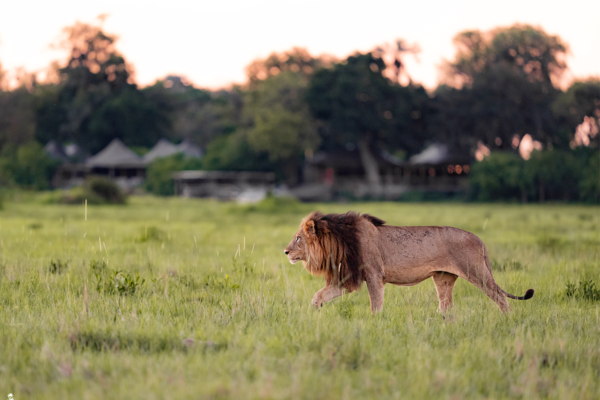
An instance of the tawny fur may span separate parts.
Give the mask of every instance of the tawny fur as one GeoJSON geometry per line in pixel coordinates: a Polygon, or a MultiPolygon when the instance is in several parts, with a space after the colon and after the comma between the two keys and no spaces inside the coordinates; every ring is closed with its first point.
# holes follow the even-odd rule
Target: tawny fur
{"type": "Polygon", "coordinates": [[[432,277],[437,291],[440,311],[444,313],[453,306],[452,290],[457,277],[464,278],[479,288],[498,305],[504,313],[510,310],[506,297],[523,300],[533,297],[533,290],[529,289],[524,297],[517,297],[507,293],[495,283],[491,271],[486,247],[480,239],[473,234],[456,228],[431,226],[425,227],[398,227],[385,225],[384,221],[370,215],[351,212],[344,214],[325,214],[314,212],[304,218],[296,235],[285,251],[292,265],[301,260],[309,273],[326,277],[326,286],[315,294],[311,304],[317,307],[341,295],[344,291],[351,292],[360,288],[362,282],[366,282],[370,297],[372,313],[383,308],[384,287],[386,283],[402,286],[410,286],[432,277]]]}

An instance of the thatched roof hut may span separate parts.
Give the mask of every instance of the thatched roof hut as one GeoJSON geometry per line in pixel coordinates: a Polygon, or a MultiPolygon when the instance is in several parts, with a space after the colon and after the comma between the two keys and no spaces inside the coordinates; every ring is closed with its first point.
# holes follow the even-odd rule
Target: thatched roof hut
{"type": "Polygon", "coordinates": [[[98,153],[87,160],[86,165],[90,168],[105,168],[110,169],[119,168],[123,169],[140,168],[145,168],[145,164],[143,159],[128,148],[120,139],[117,138],[112,140],[108,146],[98,153]]]}

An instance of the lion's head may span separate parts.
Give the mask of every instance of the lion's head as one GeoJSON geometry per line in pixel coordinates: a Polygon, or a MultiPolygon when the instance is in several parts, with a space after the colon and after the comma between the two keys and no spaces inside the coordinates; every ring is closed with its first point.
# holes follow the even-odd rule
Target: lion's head
{"type": "Polygon", "coordinates": [[[361,266],[360,251],[356,223],[361,216],[357,213],[351,212],[344,214],[331,214],[325,215],[319,212],[313,212],[303,219],[299,229],[290,243],[285,249],[285,253],[292,264],[302,260],[307,271],[314,275],[325,275],[328,284],[337,284],[352,292],[360,287],[364,279],[361,266]]]}

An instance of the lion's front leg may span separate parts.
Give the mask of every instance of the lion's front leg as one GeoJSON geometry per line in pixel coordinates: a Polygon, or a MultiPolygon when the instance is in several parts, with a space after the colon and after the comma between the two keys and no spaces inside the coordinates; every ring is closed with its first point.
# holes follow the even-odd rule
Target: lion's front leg
{"type": "Polygon", "coordinates": [[[372,315],[377,312],[382,311],[383,307],[384,299],[384,290],[385,282],[380,278],[376,277],[374,278],[370,277],[366,281],[370,299],[372,315]]]}
{"type": "Polygon", "coordinates": [[[311,305],[319,309],[323,303],[328,302],[337,297],[341,296],[343,293],[343,289],[336,285],[327,286],[315,293],[311,302],[311,305]]]}

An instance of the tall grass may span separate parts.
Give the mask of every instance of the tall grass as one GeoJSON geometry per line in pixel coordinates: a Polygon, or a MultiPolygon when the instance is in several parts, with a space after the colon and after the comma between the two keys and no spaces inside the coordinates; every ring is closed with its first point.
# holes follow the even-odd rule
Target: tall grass
{"type": "Polygon", "coordinates": [[[351,209],[376,215],[395,225],[451,225],[474,232],[487,244],[496,280],[506,290],[519,296],[532,286],[537,292],[531,301],[510,301],[513,312],[503,316],[495,304],[471,284],[459,279],[454,292],[455,309],[452,321],[443,320],[437,311],[437,297],[431,280],[407,289],[387,285],[384,312],[371,316],[366,288],[325,305],[319,312],[309,307],[311,296],[324,285],[321,279],[309,276],[300,265],[290,265],[282,254],[304,214],[316,208],[328,213],[347,211],[350,206],[330,204],[298,205],[270,213],[270,207],[242,207],[208,201],[177,199],[132,198],[127,206],[89,206],[86,222],[83,207],[5,202],[0,219],[0,388],[17,399],[174,398],[392,398],[597,399],[600,393],[600,303],[594,293],[600,285],[600,209],[596,207],[549,205],[500,205],[353,203],[351,209]]]}

